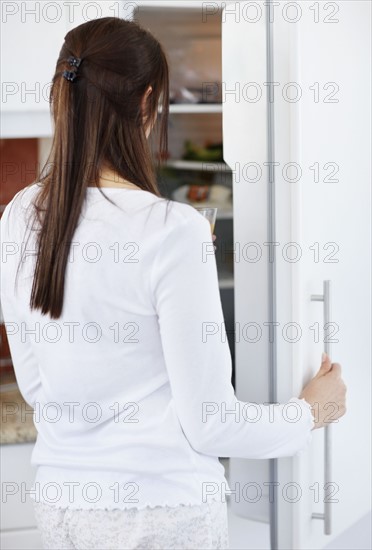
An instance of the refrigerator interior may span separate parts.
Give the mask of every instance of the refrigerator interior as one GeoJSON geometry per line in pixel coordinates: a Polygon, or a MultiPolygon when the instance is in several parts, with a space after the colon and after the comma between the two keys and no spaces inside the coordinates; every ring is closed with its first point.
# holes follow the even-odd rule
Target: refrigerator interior
{"type": "MultiPolygon", "coordinates": [[[[191,202],[186,193],[189,186],[198,186],[209,189],[209,203],[218,206],[217,220],[214,233],[216,234],[216,259],[220,285],[220,295],[224,315],[225,327],[217,327],[222,338],[227,337],[232,358],[232,384],[235,380],[234,317],[233,247],[232,174],[229,168],[223,160],[222,106],[221,99],[222,69],[222,45],[221,41],[222,23],[221,10],[204,20],[201,7],[153,7],[145,5],[138,8],[133,17],[140,25],[154,34],[163,46],[169,63],[170,75],[169,156],[165,166],[159,171],[158,180],[161,192],[168,197],[184,202],[191,202]]],[[[192,205],[207,205],[208,201],[193,202],[192,205]]]]}

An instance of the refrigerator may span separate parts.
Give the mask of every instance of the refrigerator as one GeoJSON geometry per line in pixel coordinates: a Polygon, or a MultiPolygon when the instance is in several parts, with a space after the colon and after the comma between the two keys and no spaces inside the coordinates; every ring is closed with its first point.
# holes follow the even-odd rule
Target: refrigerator
{"type": "MultiPolygon", "coordinates": [[[[318,370],[322,351],[328,351],[332,361],[340,363],[347,388],[347,413],[337,422],[313,432],[309,447],[297,456],[270,460],[229,459],[230,508],[235,515],[268,525],[270,536],[266,546],[274,550],[315,550],[325,548],[370,512],[371,354],[371,177],[370,162],[371,140],[370,110],[371,98],[371,2],[361,0],[284,2],[280,1],[243,1],[153,0],[99,2],[23,3],[18,11],[10,2],[4,12],[4,58],[13,60],[4,64],[4,84],[20,83],[19,89],[5,87],[1,138],[28,137],[47,138],[40,141],[40,161],[43,165],[52,135],[47,89],[65,32],[88,19],[110,15],[132,19],[134,12],[151,29],[153,24],[161,41],[166,38],[182,77],[185,59],[192,66],[199,57],[199,47],[208,52],[200,74],[192,74],[198,88],[217,80],[213,70],[223,66],[218,104],[171,104],[172,139],[170,144],[177,167],[185,136],[209,138],[209,128],[218,141],[222,134],[224,158],[232,185],[232,212],[224,212],[226,241],[233,235],[233,272],[219,280],[232,352],[236,395],[240,400],[256,403],[284,403],[297,395],[318,370]],[[179,44],[194,34],[193,46],[178,64],[179,44]],[[21,35],[33,45],[29,50],[16,46],[12,37],[21,35]],[[210,18],[217,14],[221,23],[209,26],[210,18]],[[45,17],[22,16],[32,9],[45,17]],[[195,116],[200,124],[195,131],[195,116]]],[[[10,512],[5,535],[21,541],[31,523],[10,512]]],[[[29,449],[24,446],[22,477],[29,476],[29,449]]],[[[13,456],[9,455],[8,465],[19,464],[13,456]]],[[[246,528],[247,547],[252,533],[246,528]]],[[[218,233],[222,217],[215,226],[218,233]]]]}
{"type": "MultiPolygon", "coordinates": [[[[284,403],[300,394],[302,388],[318,371],[323,350],[342,367],[342,375],[347,387],[347,412],[341,419],[313,432],[310,447],[293,457],[265,460],[230,459],[231,507],[237,515],[270,524],[270,547],[274,549],[323,549],[370,511],[370,451],[371,291],[370,162],[371,138],[370,115],[370,45],[371,3],[362,1],[338,3],[227,2],[222,19],[223,130],[224,158],[233,173],[233,189],[235,329],[235,386],[238,399],[258,403],[284,403]]],[[[330,419],[334,409],[329,403],[330,419]]]]}

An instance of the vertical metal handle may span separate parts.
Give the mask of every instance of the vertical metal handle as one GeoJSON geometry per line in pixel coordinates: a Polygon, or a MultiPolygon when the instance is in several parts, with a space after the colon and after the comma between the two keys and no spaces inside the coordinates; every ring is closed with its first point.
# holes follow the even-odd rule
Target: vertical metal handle
{"type": "MultiPolygon", "coordinates": [[[[320,519],[324,520],[324,535],[331,535],[331,503],[329,498],[329,494],[332,490],[331,473],[331,425],[324,426],[324,513],[312,513],[312,519],[320,519]]],[[[330,358],[331,355],[331,344],[328,337],[328,334],[331,328],[330,324],[331,316],[331,281],[326,279],[323,283],[323,295],[311,295],[311,301],[323,301],[324,337],[324,350],[330,358]]]]}

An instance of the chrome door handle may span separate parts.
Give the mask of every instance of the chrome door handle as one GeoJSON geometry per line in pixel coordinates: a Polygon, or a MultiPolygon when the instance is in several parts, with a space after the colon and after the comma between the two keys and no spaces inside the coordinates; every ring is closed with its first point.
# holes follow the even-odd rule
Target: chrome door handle
{"type": "MultiPolygon", "coordinates": [[[[331,425],[329,424],[324,427],[324,513],[312,513],[312,519],[320,519],[324,520],[324,535],[331,535],[331,504],[329,496],[332,491],[331,470],[331,425]]],[[[331,327],[330,323],[331,317],[331,280],[323,280],[323,295],[311,295],[311,301],[323,301],[324,337],[324,350],[330,358],[331,355],[331,344],[329,340],[328,335],[331,327]]]]}

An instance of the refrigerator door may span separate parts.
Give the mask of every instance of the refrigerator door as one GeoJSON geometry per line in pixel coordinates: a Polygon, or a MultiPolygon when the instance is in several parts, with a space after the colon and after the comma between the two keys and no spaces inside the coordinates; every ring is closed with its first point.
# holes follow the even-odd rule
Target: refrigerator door
{"type": "MultiPolygon", "coordinates": [[[[222,82],[224,159],[233,172],[233,194],[234,210],[233,214],[235,250],[234,267],[235,313],[235,386],[238,399],[258,403],[269,402],[269,377],[268,314],[269,310],[268,271],[268,234],[267,98],[266,75],[266,30],[265,11],[261,9],[261,17],[252,25],[245,19],[254,15],[246,11],[244,2],[227,4],[222,27],[222,82]]],[[[231,507],[234,513],[252,519],[269,522],[269,488],[266,483],[269,479],[269,461],[230,458],[230,485],[233,492],[230,498],[231,507]],[[251,487],[245,498],[241,495],[245,486],[251,487]],[[259,485],[246,485],[252,482],[259,485]]]]}
{"type": "MultiPolygon", "coordinates": [[[[370,504],[370,313],[370,148],[370,3],[356,0],[334,3],[296,3],[298,12],[270,2],[271,20],[263,16],[254,23],[247,21],[248,2],[239,2],[240,17],[223,17],[223,81],[227,91],[223,100],[224,157],[234,172],[235,307],[236,391],[239,400],[261,402],[272,400],[282,403],[297,395],[320,367],[321,354],[330,343],[331,361],[341,363],[344,380],[348,388],[346,416],[330,425],[328,443],[323,429],[315,430],[309,447],[297,456],[273,461],[231,459],[230,484],[232,491],[249,482],[256,482],[262,490],[257,500],[231,496],[232,510],[239,515],[271,523],[271,548],[290,549],[323,549],[369,512],[370,504]],[[325,326],[324,303],[319,300],[327,287],[330,291],[330,323],[325,326]],[[274,499],[268,490],[275,484],[274,499]],[[275,162],[275,169],[269,170],[269,162],[275,162]],[[271,322],[279,323],[269,332],[271,322]]],[[[362,541],[355,540],[356,548],[361,548],[362,541]]]]}
{"type": "MultiPolygon", "coordinates": [[[[277,397],[284,402],[289,392],[298,394],[320,366],[321,354],[329,345],[331,361],[340,363],[347,388],[347,414],[327,429],[315,430],[310,448],[297,457],[278,460],[278,548],[322,549],[369,512],[370,506],[370,378],[371,304],[370,273],[371,257],[370,172],[371,131],[370,127],[371,3],[346,1],[339,4],[319,4],[320,13],[310,10],[312,3],[304,3],[300,19],[292,26],[281,16],[274,19],[274,80],[280,84],[276,89],[275,114],[275,151],[278,164],[276,171],[276,239],[279,243],[276,268],[278,337],[277,344],[277,397]],[[329,308],[315,298],[328,293],[329,308]],[[284,489],[287,483],[294,483],[287,494],[284,489]]],[[[353,548],[364,547],[356,532],[353,548]]],[[[327,409],[331,417],[333,407],[327,409]]]]}

